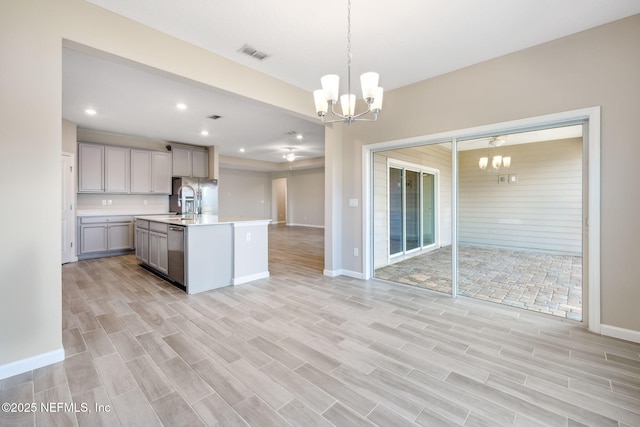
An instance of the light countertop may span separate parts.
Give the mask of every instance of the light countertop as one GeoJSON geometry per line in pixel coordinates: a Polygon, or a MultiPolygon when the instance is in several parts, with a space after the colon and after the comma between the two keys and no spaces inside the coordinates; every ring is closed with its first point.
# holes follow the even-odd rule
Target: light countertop
{"type": "Polygon", "coordinates": [[[82,217],[87,216],[130,216],[153,215],[172,215],[168,212],[163,212],[163,210],[157,208],[153,209],[135,208],[113,209],[100,209],[98,208],[94,209],[88,208],[86,209],[77,209],[76,216],[82,217]]]}
{"type": "Polygon", "coordinates": [[[201,226],[225,224],[244,225],[251,225],[268,224],[272,219],[258,219],[242,218],[220,217],[217,215],[166,215],[137,215],[136,218],[151,221],[165,223],[174,225],[191,226],[201,226]]]}

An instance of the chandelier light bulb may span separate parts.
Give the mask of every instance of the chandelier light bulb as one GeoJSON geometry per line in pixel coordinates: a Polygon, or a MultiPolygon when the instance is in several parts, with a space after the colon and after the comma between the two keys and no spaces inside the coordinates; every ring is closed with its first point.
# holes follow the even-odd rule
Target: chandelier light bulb
{"type": "Polygon", "coordinates": [[[342,109],[342,115],[348,117],[353,116],[355,111],[356,94],[345,94],[340,96],[340,100],[342,109]]]}
{"type": "Polygon", "coordinates": [[[314,91],[314,99],[315,103],[316,111],[319,116],[323,116],[327,113],[328,109],[328,105],[326,95],[324,89],[319,89],[314,91]]]}
{"type": "Polygon", "coordinates": [[[486,169],[488,165],[488,158],[486,157],[481,157],[479,160],[479,168],[482,170],[486,170],[486,169]]]}
{"type": "Polygon", "coordinates": [[[509,168],[510,166],[511,161],[511,157],[509,156],[502,158],[502,163],[505,168],[509,168]]]}
{"type": "Polygon", "coordinates": [[[321,77],[321,85],[326,97],[326,101],[332,101],[332,103],[336,103],[338,99],[339,95],[339,76],[335,74],[331,74],[321,77]]]}
{"type": "Polygon", "coordinates": [[[378,84],[379,77],[378,73],[372,72],[367,72],[361,75],[361,83],[363,98],[367,103],[371,103],[375,97],[378,84]]]}
{"type": "Polygon", "coordinates": [[[496,156],[494,156],[492,160],[492,165],[495,170],[497,170],[500,168],[502,161],[502,156],[498,155],[496,156]]]}

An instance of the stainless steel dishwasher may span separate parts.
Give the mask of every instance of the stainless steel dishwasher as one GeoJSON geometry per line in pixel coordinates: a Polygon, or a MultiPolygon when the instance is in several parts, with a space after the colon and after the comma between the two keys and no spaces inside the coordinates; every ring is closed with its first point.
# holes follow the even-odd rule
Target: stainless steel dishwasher
{"type": "Polygon", "coordinates": [[[185,258],[184,254],[185,248],[185,227],[170,225],[168,232],[168,274],[169,278],[180,285],[185,286],[185,273],[184,264],[185,258]]]}

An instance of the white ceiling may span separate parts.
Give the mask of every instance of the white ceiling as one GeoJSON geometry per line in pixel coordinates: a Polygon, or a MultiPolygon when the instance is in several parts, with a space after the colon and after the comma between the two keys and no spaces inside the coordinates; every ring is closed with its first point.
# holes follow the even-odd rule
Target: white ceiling
{"type": "MultiPolygon", "coordinates": [[[[404,0],[398,3],[381,0],[352,0],[352,42],[354,87],[361,72],[378,71],[381,85],[388,90],[409,84],[629,16],[640,12],[640,0],[482,0],[404,0]]],[[[65,49],[63,60],[63,117],[77,123],[80,127],[201,145],[217,145],[222,155],[280,162],[288,147],[306,157],[323,156],[323,126],[268,107],[254,104],[184,80],[65,49]],[[97,116],[87,117],[83,112],[89,105],[98,111],[97,116]],[[175,102],[186,102],[188,109],[177,113],[175,109],[175,102]],[[291,131],[300,132],[304,138],[300,141],[286,134],[291,131]],[[219,113],[223,118],[214,122],[205,117],[219,113]],[[204,137],[198,133],[207,126],[210,136],[204,137]],[[245,155],[238,152],[240,147],[247,148],[245,155]]],[[[170,0],[87,0],[97,5],[309,91],[318,88],[320,75],[335,73],[346,79],[346,53],[347,1],[329,0],[318,3],[296,0],[259,1],[255,0],[191,0],[187,2],[170,0]],[[272,56],[262,62],[237,52],[246,43],[272,56]]]]}

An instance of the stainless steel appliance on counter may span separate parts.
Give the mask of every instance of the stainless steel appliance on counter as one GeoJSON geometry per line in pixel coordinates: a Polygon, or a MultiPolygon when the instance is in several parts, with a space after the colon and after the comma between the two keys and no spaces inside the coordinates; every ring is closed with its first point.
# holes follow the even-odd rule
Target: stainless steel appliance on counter
{"type": "Polygon", "coordinates": [[[185,270],[184,266],[185,256],[185,227],[181,226],[170,225],[168,228],[168,241],[167,245],[168,251],[168,275],[170,279],[184,287],[186,282],[185,279],[185,270]]]}
{"type": "Polygon", "coordinates": [[[170,211],[178,213],[190,213],[210,215],[218,215],[218,193],[217,180],[200,178],[180,177],[175,177],[172,181],[172,194],[170,197],[170,211]]]}

